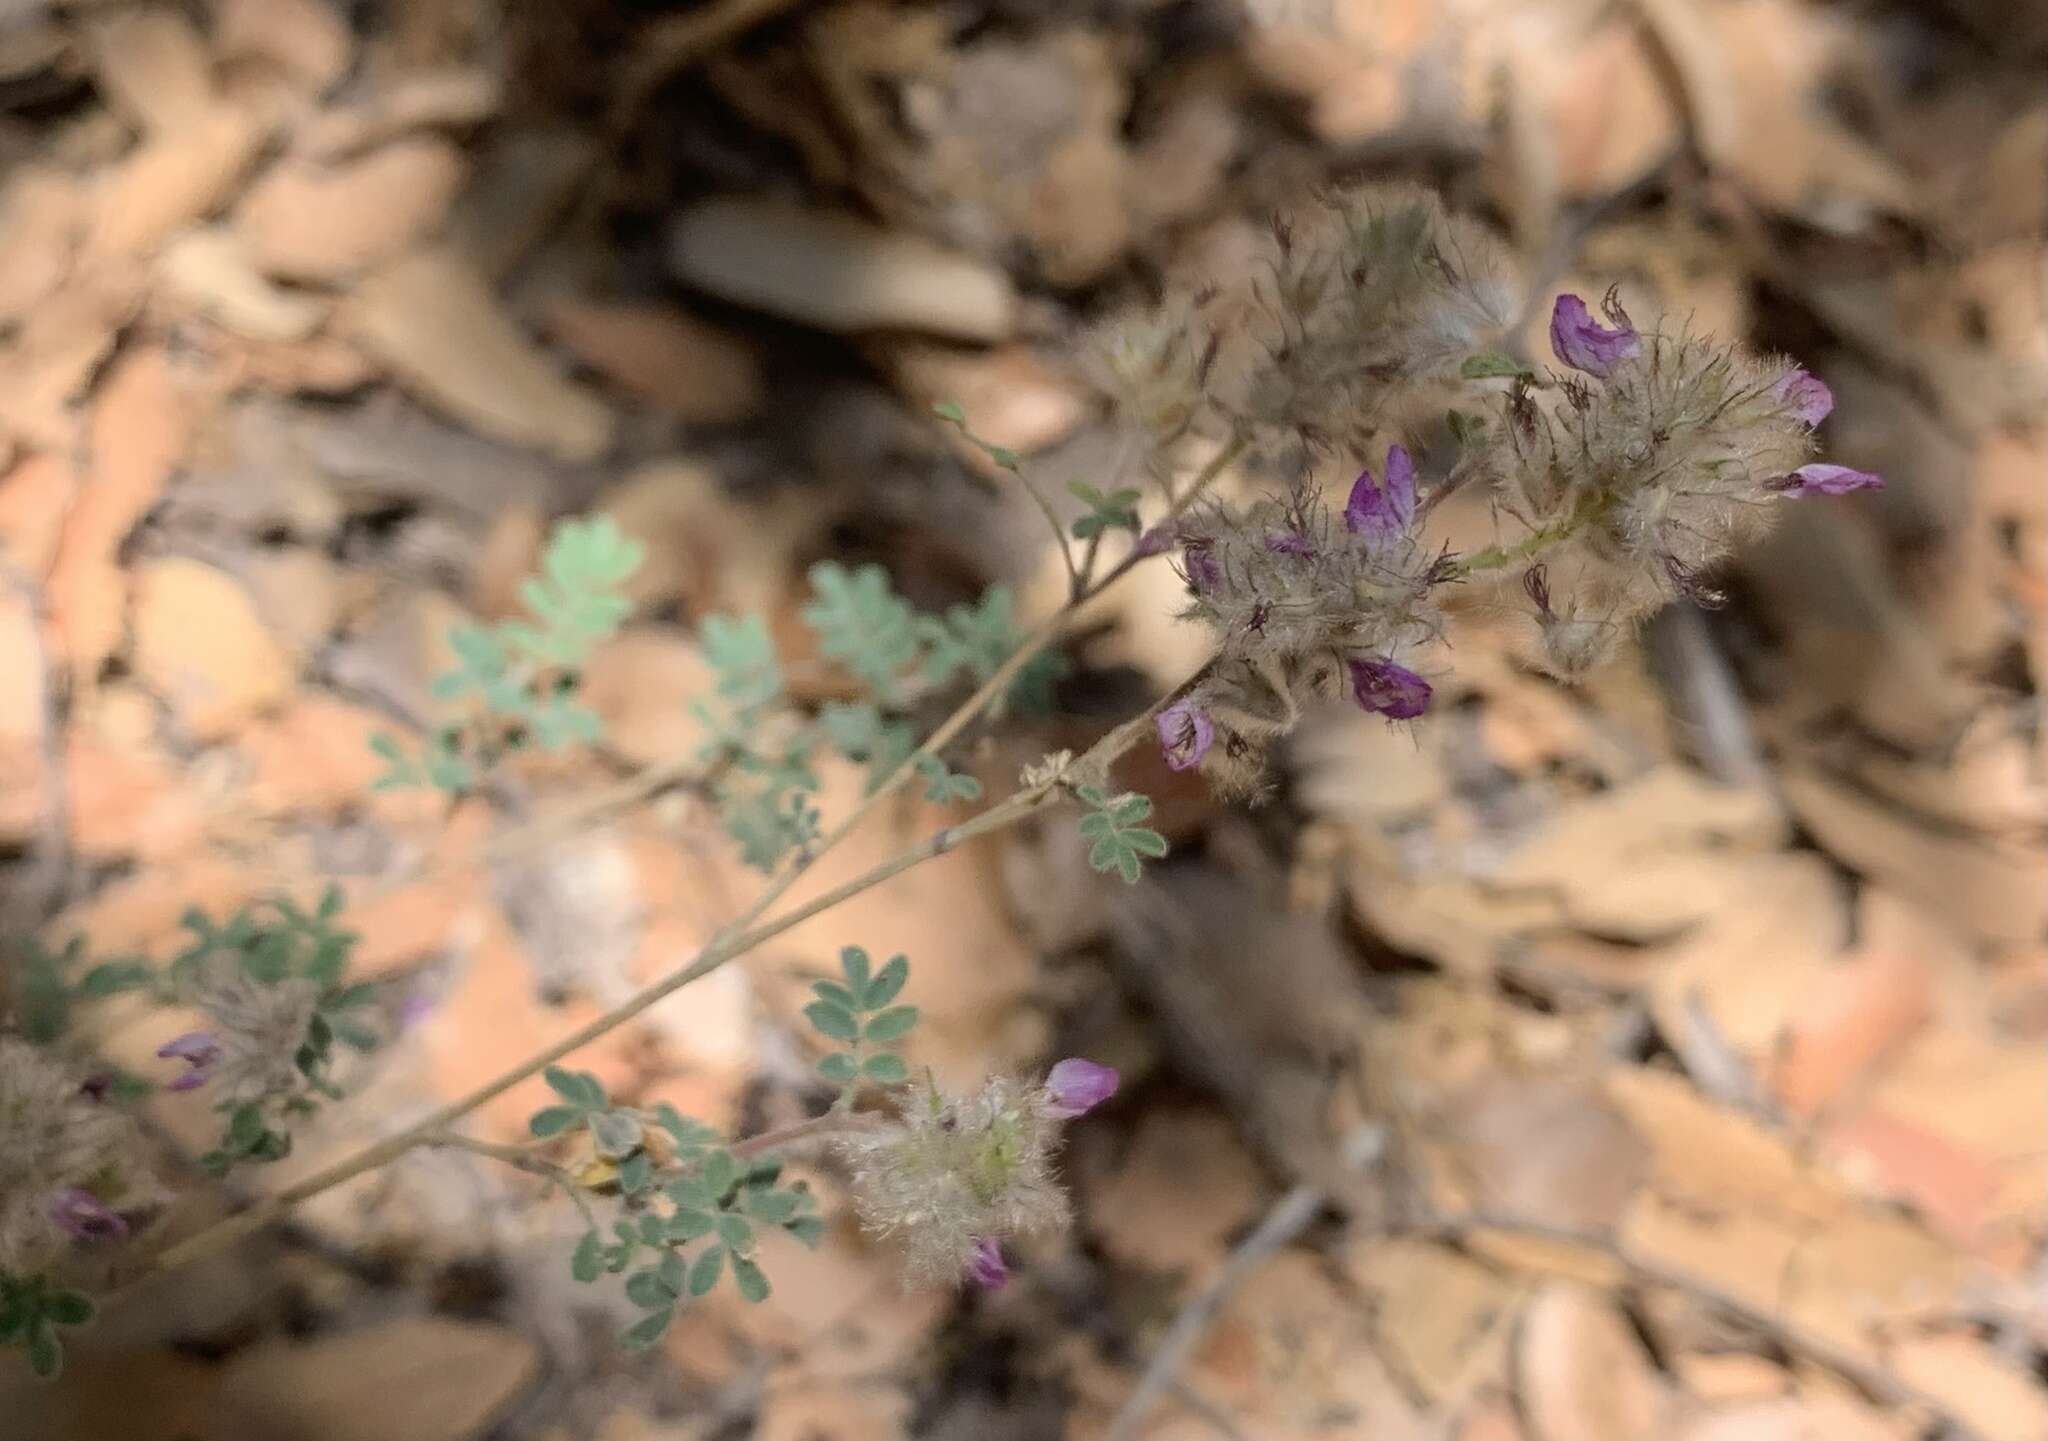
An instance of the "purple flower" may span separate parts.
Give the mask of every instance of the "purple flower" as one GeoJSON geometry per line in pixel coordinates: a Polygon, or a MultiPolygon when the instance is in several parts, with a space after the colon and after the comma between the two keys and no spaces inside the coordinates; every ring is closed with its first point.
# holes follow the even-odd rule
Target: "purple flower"
{"type": "Polygon", "coordinates": [[[1312,544],[1306,536],[1294,531],[1269,534],[1265,540],[1265,547],[1272,552],[1310,559],[1314,553],[1312,544]]]}
{"type": "Polygon", "coordinates": [[[1044,1114],[1056,1119],[1070,1119],[1082,1115],[1114,1094],[1120,1081],[1118,1070],[1081,1058],[1067,1058],[1053,1066],[1047,1076],[1045,1087],[1049,1101],[1044,1114]]]}
{"type": "Polygon", "coordinates": [[[1562,294],[1557,298],[1550,325],[1552,350],[1563,364],[1599,378],[1607,378],[1620,362],[1636,355],[1640,349],[1640,339],[1611,294],[1604,310],[1616,323],[1615,328],[1604,327],[1593,318],[1584,301],[1575,294],[1562,294]]]}
{"type": "Polygon", "coordinates": [[[969,1280],[985,1289],[994,1290],[1006,1285],[1010,1276],[997,1242],[989,1237],[975,1241],[966,1272],[969,1280]]]}
{"type": "Polygon", "coordinates": [[[1154,720],[1166,762],[1173,771],[1184,771],[1199,765],[1214,740],[1214,725],[1200,708],[1185,700],[1162,710],[1154,720]]]}
{"type": "Polygon", "coordinates": [[[1779,380],[1772,389],[1772,398],[1785,406],[1799,420],[1809,427],[1817,427],[1833,409],[1834,401],[1831,391],[1825,383],[1802,368],[1795,367],[1779,380]]]}
{"type": "Polygon", "coordinates": [[[129,1229],[127,1221],[108,1207],[89,1191],[79,1187],[66,1187],[55,1192],[48,1205],[48,1215],[53,1222],[75,1240],[87,1242],[127,1236],[129,1229]]]}
{"type": "Polygon", "coordinates": [[[1433,689],[1422,677],[1389,659],[1352,660],[1349,665],[1355,695],[1360,705],[1369,712],[1381,714],[1392,720],[1412,719],[1424,714],[1430,703],[1433,689]]]}
{"type": "Polygon", "coordinates": [[[1374,542],[1385,542],[1403,535],[1413,522],[1416,506],[1415,472],[1411,457],[1403,446],[1396,444],[1388,448],[1385,464],[1386,481],[1383,487],[1376,483],[1369,469],[1362,469],[1351,490],[1345,512],[1346,529],[1353,533],[1365,535],[1374,542]]]}
{"type": "Polygon", "coordinates": [[[1133,554],[1140,557],[1148,557],[1162,553],[1174,543],[1175,536],[1171,526],[1153,526],[1143,531],[1134,543],[1133,554]]]}
{"type": "Polygon", "coordinates": [[[1873,473],[1833,464],[1813,463],[1799,468],[1771,486],[1793,497],[1818,495],[1837,496],[1865,488],[1880,488],[1884,483],[1881,477],[1873,473]]]}
{"type": "Polygon", "coordinates": [[[1199,593],[1213,592],[1221,582],[1220,569],[1208,543],[1189,543],[1183,551],[1183,560],[1186,576],[1191,586],[1199,593]]]}
{"type": "Polygon", "coordinates": [[[168,1083],[166,1089],[173,1091],[189,1091],[205,1084],[223,1054],[219,1039],[208,1031],[194,1031],[177,1036],[159,1049],[156,1054],[160,1058],[185,1060],[191,1068],[168,1083]]]}

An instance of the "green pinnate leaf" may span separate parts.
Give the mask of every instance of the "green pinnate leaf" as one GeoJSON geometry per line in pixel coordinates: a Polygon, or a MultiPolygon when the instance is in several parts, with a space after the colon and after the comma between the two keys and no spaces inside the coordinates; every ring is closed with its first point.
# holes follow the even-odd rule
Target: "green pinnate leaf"
{"type": "Polygon", "coordinates": [[[702,1252],[690,1266],[687,1279],[687,1287],[690,1297],[700,1297],[709,1293],[716,1284],[722,1272],[726,1253],[721,1245],[712,1245],[702,1252]]]}
{"type": "Polygon", "coordinates": [[[882,1085],[893,1085],[903,1083],[908,1077],[908,1069],[901,1057],[891,1053],[880,1053],[869,1057],[861,1064],[861,1072],[869,1080],[882,1085]]]}
{"type": "Polygon", "coordinates": [[[656,1270],[651,1267],[634,1272],[626,1278],[625,1293],[628,1299],[643,1309],[666,1308],[672,1304],[676,1294],[666,1288],[656,1270]]]}
{"type": "Polygon", "coordinates": [[[1143,861],[1165,856],[1169,848],[1163,834],[1138,824],[1152,813],[1151,799],[1133,792],[1110,798],[1095,788],[1083,787],[1080,792],[1082,799],[1096,808],[1079,821],[1080,834],[1091,842],[1087,856],[1092,869],[1103,872],[1114,871],[1127,883],[1135,883],[1142,873],[1143,861]]]}
{"type": "Polygon", "coordinates": [[[753,1243],[753,1228],[745,1217],[728,1212],[719,1214],[716,1221],[716,1233],[723,1244],[736,1253],[743,1253],[751,1248],[753,1243]]]}
{"type": "Polygon", "coordinates": [[[64,1359],[63,1346],[54,1327],[39,1317],[29,1325],[27,1352],[31,1370],[36,1377],[46,1380],[53,1379],[61,1373],[64,1359]]]}
{"type": "Polygon", "coordinates": [[[894,590],[884,569],[871,564],[852,571],[828,560],[811,567],[812,601],[801,609],[800,616],[818,637],[821,654],[838,661],[865,683],[878,701],[887,706],[899,698],[902,673],[917,662],[919,649],[915,612],[894,590]]]}
{"type": "Polygon", "coordinates": [[[918,1007],[905,1005],[886,1010],[868,1019],[862,1033],[862,1038],[868,1041],[879,1042],[894,1041],[908,1034],[915,1026],[919,1018],[918,1007]]]}
{"type": "Polygon", "coordinates": [[[856,1079],[858,1071],[854,1056],[845,1052],[832,1052],[819,1061],[817,1068],[820,1074],[827,1080],[842,1086],[850,1083],[856,1079]]]}
{"type": "Polygon", "coordinates": [[[896,955],[868,981],[859,998],[859,1008],[873,1011],[885,1006],[901,992],[908,978],[909,964],[906,956],[896,955]]]}
{"type": "Polygon", "coordinates": [[[562,1106],[551,1106],[534,1113],[529,1120],[529,1130],[535,1137],[546,1138],[561,1134],[582,1124],[585,1113],[580,1107],[562,1106]]]}
{"type": "Polygon", "coordinates": [[[795,1219],[784,1226],[785,1231],[807,1247],[815,1249],[823,1238],[826,1229],[823,1220],[815,1216],[806,1216],[795,1219]]]}
{"type": "Polygon", "coordinates": [[[594,1282],[602,1270],[604,1249],[601,1235],[595,1230],[590,1230],[583,1235],[571,1255],[571,1275],[576,1281],[584,1283],[594,1282]]]}
{"type": "Polygon", "coordinates": [[[668,1327],[674,1314],[672,1306],[650,1311],[622,1333],[621,1343],[627,1350],[644,1350],[657,1343],[668,1327]]]}
{"type": "Polygon", "coordinates": [[[859,946],[849,946],[842,949],[840,956],[842,971],[850,988],[858,993],[864,989],[870,977],[871,960],[867,952],[859,946]]]}
{"type": "Polygon", "coordinates": [[[783,682],[776,653],[763,616],[756,614],[733,616],[709,614],[699,628],[699,642],[706,661],[717,674],[717,693],[742,713],[770,704],[781,694],[783,682]]]}
{"type": "Polygon", "coordinates": [[[735,1284],[743,1298],[752,1303],[763,1302],[770,1295],[770,1285],[764,1273],[756,1263],[742,1256],[736,1255],[731,1259],[735,1284]]]}
{"type": "Polygon", "coordinates": [[[813,991],[818,1000],[850,1010],[859,1009],[862,1002],[850,989],[836,982],[822,981],[813,983],[813,991]]]}
{"type": "Polygon", "coordinates": [[[601,1082],[589,1072],[573,1071],[557,1066],[549,1066],[543,1073],[543,1080],[557,1095],[572,1105],[587,1109],[593,1109],[606,1105],[607,1097],[601,1082]]]}
{"type": "Polygon", "coordinates": [[[45,1294],[42,1305],[42,1316],[53,1325],[77,1327],[92,1321],[96,1309],[91,1299],[82,1293],[66,1290],[58,1290],[45,1294]]]}
{"type": "Polygon", "coordinates": [[[669,1239],[677,1243],[684,1243],[698,1239],[712,1232],[716,1224],[716,1216],[707,1210],[679,1208],[667,1222],[667,1234],[669,1239]]]}
{"type": "Polygon", "coordinates": [[[635,1151],[620,1164],[618,1178],[621,1189],[627,1196],[636,1196],[645,1192],[651,1185],[653,1173],[653,1163],[644,1151],[635,1151]]]}
{"type": "Polygon", "coordinates": [[[860,1028],[853,1013],[846,1008],[820,999],[806,1006],[803,1013],[816,1030],[829,1038],[850,1043],[860,1039],[860,1028]]]}
{"type": "Polygon", "coordinates": [[[1534,375],[1530,368],[1508,355],[1498,352],[1484,352],[1467,357],[1460,366],[1460,375],[1465,379],[1513,378],[1534,375]]]}

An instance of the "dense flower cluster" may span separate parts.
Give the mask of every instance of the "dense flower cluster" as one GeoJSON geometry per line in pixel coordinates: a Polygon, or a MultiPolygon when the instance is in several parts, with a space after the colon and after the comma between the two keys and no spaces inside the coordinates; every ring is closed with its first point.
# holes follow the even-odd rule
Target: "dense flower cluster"
{"type": "Polygon", "coordinates": [[[178,1036],[158,1050],[159,1058],[181,1060],[189,1068],[167,1084],[170,1090],[188,1090],[208,1085],[216,1102],[239,1104],[291,1093],[300,1088],[303,1077],[297,1060],[321,996],[320,986],[295,977],[271,982],[256,980],[237,964],[215,966],[194,988],[193,1000],[211,1023],[208,1028],[178,1036]]]}
{"type": "Polygon", "coordinates": [[[1115,1092],[1116,1071],[1076,1058],[1058,1063],[1039,1086],[997,1076],[969,1096],[947,1096],[934,1085],[906,1109],[901,1125],[848,1136],[837,1143],[853,1169],[856,1205],[864,1225],[876,1234],[902,1238],[912,1279],[943,1282],[963,1277],[985,1287],[1001,1286],[1008,1278],[1000,1241],[1057,1230],[1069,1220],[1068,1203],[1051,1164],[1064,1122],[1083,1114],[1115,1092]]]}
{"type": "Polygon", "coordinates": [[[1579,675],[1639,618],[1675,596],[1712,600],[1711,569],[1768,524],[1771,506],[1787,497],[1837,495],[1880,483],[1875,475],[1811,461],[1814,430],[1833,406],[1827,386],[1800,368],[1700,336],[1639,330],[1611,292],[1597,312],[1576,294],[1556,298],[1548,333],[1558,370],[1538,375],[1495,351],[1514,304],[1486,238],[1417,191],[1324,196],[1303,219],[1277,224],[1246,288],[1175,299],[1117,331],[1105,364],[1124,417],[1171,490],[1175,453],[1188,441],[1235,442],[1260,470],[1298,476],[1286,489],[1245,502],[1204,502],[1148,543],[1177,546],[1190,600],[1184,616],[1212,630],[1217,656],[1201,681],[1155,716],[1159,746],[1172,769],[1199,769],[1223,790],[1250,791],[1261,782],[1267,745],[1294,727],[1307,703],[1347,692],[1366,710],[1398,722],[1424,715],[1435,694],[1419,655],[1442,631],[1442,589],[1484,572],[1519,571],[1547,657],[1561,675],[1579,675]],[[1385,437],[1425,435],[1424,412],[1459,383],[1487,385],[1488,420],[1455,411],[1448,418],[1459,452],[1438,485],[1488,487],[1504,531],[1498,544],[1465,556],[1432,549],[1417,532],[1424,503],[1412,454],[1385,437]],[[1309,478],[1335,458],[1373,455],[1336,512],[1309,478]]]}
{"type": "Polygon", "coordinates": [[[51,1270],[66,1253],[126,1237],[153,1216],[162,1203],[163,1194],[146,1163],[143,1137],[128,1115],[108,1102],[101,1078],[76,1073],[51,1052],[18,1039],[0,1038],[0,1275],[35,1275],[51,1270]]]}

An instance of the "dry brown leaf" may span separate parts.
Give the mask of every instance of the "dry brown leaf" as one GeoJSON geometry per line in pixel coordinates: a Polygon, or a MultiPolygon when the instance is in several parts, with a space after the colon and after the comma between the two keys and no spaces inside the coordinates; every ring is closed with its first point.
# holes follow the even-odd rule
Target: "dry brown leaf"
{"type": "Polygon", "coordinates": [[[210,58],[197,31],[177,8],[163,6],[125,11],[94,19],[86,28],[100,92],[120,115],[142,130],[175,134],[203,122],[215,99],[210,58]]]}
{"type": "Polygon", "coordinates": [[[163,697],[186,733],[201,741],[221,739],[248,717],[279,702],[289,693],[294,673],[290,660],[259,614],[247,590],[230,575],[193,559],[169,557],[146,564],[137,573],[135,603],[135,666],[140,677],[163,697]]]}
{"type": "Polygon", "coordinates": [[[1731,1210],[1703,1211],[1697,1202],[1674,1203],[1648,1190],[1638,1193],[1620,1229],[1624,1252],[1633,1260],[1730,1297],[1760,1311],[1776,1315],[1782,1308],[1787,1286],[1786,1275],[1800,1239],[1782,1220],[1754,1212],[1731,1210]]]}
{"type": "Polygon", "coordinates": [[[463,422],[498,440],[543,449],[571,462],[593,460],[610,446],[613,429],[612,413],[590,391],[565,379],[507,314],[471,266],[448,251],[426,249],[367,277],[343,310],[351,331],[404,383],[463,422]]]}
{"type": "MultiPolygon", "coordinates": [[[[1289,1250],[1265,1262],[1227,1302],[1186,1370],[1186,1378],[1200,1395],[1227,1408],[1247,1435],[1335,1441],[1335,1437],[1421,1435],[1426,1423],[1376,1356],[1369,1317],[1334,1287],[1314,1257],[1289,1250]]],[[[1176,1425],[1170,1413],[1140,1434],[1161,1441],[1192,1432],[1183,1412],[1176,1425]]]]}
{"type": "Polygon", "coordinates": [[[1545,1285],[1524,1312],[1516,1355],[1523,1403],[1534,1436],[1543,1441],[1626,1441],[1660,1434],[1668,1424],[1668,1394],[1647,1351],[1608,1295],[1567,1281],[1545,1285]]]}
{"type": "Polygon", "coordinates": [[[1855,1211],[1807,1238],[1795,1248],[1786,1267],[1783,1312],[1789,1319],[1838,1344],[1874,1359],[1873,1338],[1879,1330],[1930,1315],[1952,1314],[1980,1276],[1980,1269],[1958,1251],[1905,1217],[1873,1211],[1855,1211]]]}
{"type": "MultiPolygon", "coordinates": [[[[1086,417],[1090,406],[1084,392],[1027,346],[1011,344],[984,353],[929,342],[905,341],[888,346],[885,353],[900,386],[925,407],[949,401],[958,404],[966,415],[968,429],[982,439],[1025,456],[1056,444],[1072,433],[1086,417]]],[[[960,451],[972,461],[989,464],[986,453],[962,439],[960,451]]]]}
{"type": "Polygon", "coordinates": [[[670,459],[650,462],[629,474],[604,498],[600,507],[626,534],[642,542],[646,558],[625,587],[637,610],[680,599],[690,614],[761,611],[773,620],[790,609],[797,552],[812,541],[817,521],[814,507],[783,504],[741,504],[727,495],[715,472],[693,461],[670,459]]]}
{"type": "Polygon", "coordinates": [[[1595,1086],[1572,1078],[1549,1076],[1495,1076],[1447,1102],[1431,1129],[1457,1156],[1456,1178],[1473,1189],[1466,1202],[1480,1211],[1496,1211],[1570,1229],[1599,1232],[1614,1226],[1649,1172],[1650,1145],[1662,1144],[1658,1138],[1641,1136],[1595,1086]],[[1543,1146],[1530,1146],[1528,1137],[1543,1135],[1543,1146]]]}
{"type": "Polygon", "coordinates": [[[1751,1116],[1707,1101],[1681,1075],[1642,1067],[1617,1067],[1604,1077],[1605,1091],[1654,1151],[1652,1187],[1684,1206],[1708,1212],[1736,1211],[1753,1207],[1802,1223],[1830,1223],[1844,1212],[1846,1202],[1839,1189],[1803,1162],[1787,1141],[1751,1116]]]}
{"type": "Polygon", "coordinates": [[[1667,1036],[1681,1037],[1693,1023],[1688,1013],[1695,1007],[1712,1023],[1717,1039],[1747,1065],[1753,1082],[1774,1054],[1789,1024],[1800,1015],[1847,943],[1849,917],[1839,881],[1818,856],[1788,853],[1753,857],[1726,872],[1721,909],[1693,935],[1670,949],[1655,971],[1650,998],[1654,1015],[1667,1036]]]}
{"type": "Polygon", "coordinates": [[[316,299],[283,291],[258,273],[238,235],[222,227],[211,227],[188,232],[169,243],[157,260],[158,273],[171,296],[234,333],[259,341],[295,341],[307,338],[321,325],[326,307],[316,299]]]}
{"type": "Polygon", "coordinates": [[[1367,1238],[1349,1246],[1342,1261],[1351,1280],[1375,1302],[1375,1315],[1385,1355],[1435,1403],[1453,1397],[1473,1368],[1499,1365],[1492,1357],[1477,1354],[1484,1345],[1497,1354],[1506,1335],[1501,1316],[1516,1301],[1515,1288],[1494,1271],[1445,1246],[1411,1239],[1367,1238]]]}
{"type": "Polygon", "coordinates": [[[920,236],[882,229],[845,214],[810,210],[754,199],[725,198],[703,201],[681,213],[671,233],[668,255],[676,276],[722,298],[835,331],[906,329],[984,343],[1002,340],[1015,328],[1017,300],[1006,272],[941,248],[920,236]]]}
{"type": "Polygon", "coordinates": [[[1996,1354],[1983,1339],[1968,1333],[1950,1332],[1901,1340],[1891,1347],[1891,1361],[1901,1378],[1940,1400],[1965,1426],[1988,1438],[2048,1436],[2048,1388],[2022,1367],[1996,1354]]]}
{"type": "Polygon", "coordinates": [[[55,559],[64,524],[78,490],[78,477],[72,466],[54,454],[30,454],[0,475],[0,545],[10,563],[29,576],[46,577],[55,559]]]}
{"type": "Polygon", "coordinates": [[[351,60],[352,43],[348,27],[332,8],[318,0],[215,0],[213,38],[216,51],[224,61],[262,61],[288,76],[310,96],[323,95],[346,70],[351,60]]]}
{"type": "Polygon", "coordinates": [[[77,439],[77,418],[71,406],[110,352],[141,300],[139,277],[126,267],[78,276],[30,312],[18,333],[12,351],[0,356],[0,430],[8,430],[38,449],[71,454],[77,439]]]}
{"type": "Polygon", "coordinates": [[[155,347],[134,351],[115,366],[97,395],[91,418],[91,463],[77,502],[68,516],[50,577],[52,616],[76,685],[87,685],[121,639],[126,592],[116,555],[125,537],[155,505],[189,445],[192,421],[163,351],[155,347]]]}
{"type": "Polygon", "coordinates": [[[1890,1417],[1863,1403],[1834,1395],[1810,1396],[1803,1395],[1734,1404],[1696,1412],[1673,1432],[1674,1441],[1904,1441],[1913,1433],[1901,1418],[1890,1417]]]}
{"type": "Polygon", "coordinates": [[[412,71],[396,79],[354,107],[324,112],[310,119],[297,135],[297,147],[313,159],[338,160],[420,128],[468,128],[495,114],[502,100],[502,83],[496,75],[482,68],[454,68],[412,71]]]}
{"type": "Polygon", "coordinates": [[[1687,1351],[1673,1356],[1671,1368],[1689,1397],[1712,1406],[1752,1401],[1785,1394],[1794,1381],[1789,1371],[1762,1356],[1742,1351],[1715,1352],[1687,1351]]]}
{"type": "Polygon", "coordinates": [[[399,140],[361,158],[333,166],[306,161],[286,161],[270,169],[246,192],[233,221],[257,267],[277,277],[318,283],[337,281],[392,258],[441,224],[466,172],[460,150],[439,137],[425,136],[399,140]]]}
{"type": "Polygon", "coordinates": [[[65,279],[88,214],[86,192],[77,180],[59,170],[33,164],[18,166],[0,191],[0,327],[14,325],[35,310],[65,279]]]}
{"type": "Polygon", "coordinates": [[[241,1351],[222,1367],[209,1434],[225,1441],[252,1441],[287,1434],[308,1441],[459,1441],[481,1433],[535,1383],[541,1368],[535,1344],[506,1327],[428,1316],[398,1318],[308,1341],[271,1340],[241,1351]]]}
{"type": "Polygon", "coordinates": [[[100,181],[95,199],[96,212],[85,250],[94,261],[147,256],[181,227],[205,217],[225,201],[265,140],[261,124],[238,108],[218,104],[175,129],[148,138],[100,181]]]}
{"type": "Polygon", "coordinates": [[[1791,764],[1782,771],[1782,786],[1790,805],[1823,845],[1845,863],[1919,903],[1969,936],[1989,944],[2019,944],[2038,939],[2048,927],[2048,887],[2042,884],[2044,857],[2030,848],[1945,834],[1902,815],[1811,768],[1791,764]]]}
{"type": "Polygon", "coordinates": [[[763,400],[763,384],[758,357],[752,346],[675,308],[658,304],[564,298],[547,304],[540,321],[579,361],[636,397],[687,422],[710,425],[739,421],[757,412],[763,400]]]}
{"type": "Polygon", "coordinates": [[[1082,1173],[1092,1230],[1100,1236],[1105,1249],[1121,1261],[1198,1280],[1224,1259],[1233,1235],[1257,1214],[1262,1189],[1258,1169],[1222,1116],[1211,1110],[1148,1111],[1125,1148],[1112,1158],[1101,1147],[1086,1153],[1082,1173]]]}

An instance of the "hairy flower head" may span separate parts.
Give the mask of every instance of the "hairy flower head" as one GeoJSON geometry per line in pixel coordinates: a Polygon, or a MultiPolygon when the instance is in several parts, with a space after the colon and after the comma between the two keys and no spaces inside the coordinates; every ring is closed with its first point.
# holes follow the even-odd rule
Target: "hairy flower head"
{"type": "Polygon", "coordinates": [[[93,1097],[89,1079],[47,1051],[20,1039],[0,1037],[0,1274],[39,1274],[79,1244],[117,1239],[139,1226],[159,1208],[163,1194],[148,1167],[144,1138],[126,1113],[93,1097]]]}

